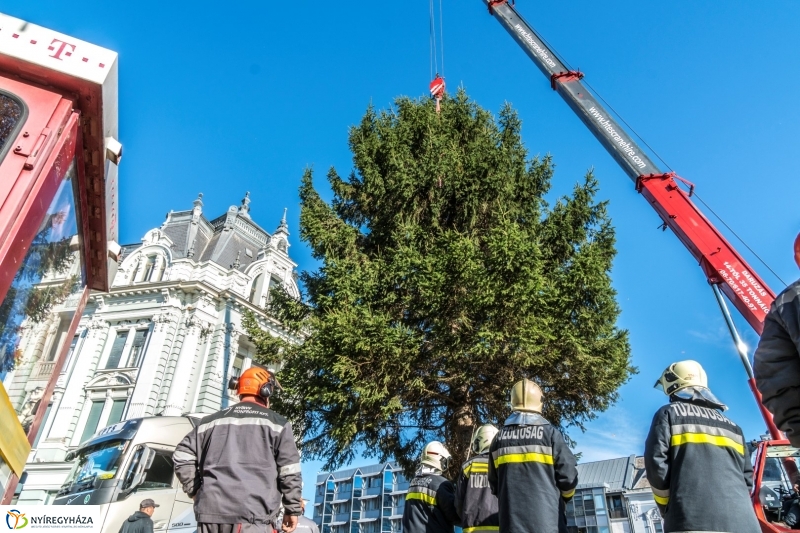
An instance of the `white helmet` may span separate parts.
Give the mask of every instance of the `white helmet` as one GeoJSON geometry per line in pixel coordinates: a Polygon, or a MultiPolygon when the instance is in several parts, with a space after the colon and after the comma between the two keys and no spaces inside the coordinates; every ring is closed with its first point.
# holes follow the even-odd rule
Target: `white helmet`
{"type": "Polygon", "coordinates": [[[488,452],[493,440],[499,431],[497,428],[490,424],[486,424],[479,427],[472,441],[471,445],[473,453],[478,454],[482,454],[488,452]]]}
{"type": "Polygon", "coordinates": [[[669,396],[688,387],[699,387],[708,388],[708,383],[707,376],[703,368],[698,362],[691,360],[675,362],[665,369],[660,377],[655,384],[655,388],[660,388],[663,392],[669,396]]]}
{"type": "Polygon", "coordinates": [[[541,413],[543,404],[543,397],[541,388],[534,382],[526,378],[524,378],[514,384],[511,390],[511,407],[513,411],[541,413]]]}
{"type": "Polygon", "coordinates": [[[422,449],[421,463],[428,466],[435,468],[441,471],[445,471],[448,467],[451,456],[450,452],[446,448],[440,441],[431,441],[422,449]]]}

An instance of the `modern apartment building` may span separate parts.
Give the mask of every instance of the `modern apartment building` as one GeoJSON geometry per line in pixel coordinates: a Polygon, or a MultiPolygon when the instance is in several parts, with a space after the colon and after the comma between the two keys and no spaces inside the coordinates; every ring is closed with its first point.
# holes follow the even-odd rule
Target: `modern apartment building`
{"type": "Polygon", "coordinates": [[[586,463],[578,464],[579,482],[574,498],[566,506],[568,529],[570,533],[662,533],[662,521],[652,496],[652,491],[645,475],[643,458],[633,456],[586,463]]]}
{"type": "Polygon", "coordinates": [[[321,533],[402,533],[401,521],[405,499],[409,484],[396,463],[383,463],[364,467],[356,468],[321,474],[317,476],[314,504],[314,520],[320,528],[321,533]]]}
{"type": "MultiPolygon", "coordinates": [[[[652,496],[652,492],[644,474],[644,466],[642,457],[632,456],[578,465],[579,481],[575,496],[566,507],[569,533],[662,533],[662,522],[652,496]]],[[[314,505],[314,520],[320,528],[321,533],[402,533],[401,519],[403,513],[405,497],[409,485],[396,463],[383,463],[369,466],[319,474],[317,478],[314,505]]]]}

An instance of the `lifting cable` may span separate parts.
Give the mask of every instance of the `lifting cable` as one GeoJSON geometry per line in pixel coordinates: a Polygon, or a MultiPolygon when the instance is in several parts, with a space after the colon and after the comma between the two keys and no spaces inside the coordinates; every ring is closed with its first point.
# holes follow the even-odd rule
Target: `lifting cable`
{"type": "MultiPolygon", "coordinates": [[[[635,137],[639,139],[664,166],[674,173],[674,169],[665,161],[655,149],[650,146],[647,142],[614,108],[610,103],[605,100],[599,92],[592,87],[584,77],[582,82],[591,92],[596,97],[622,122],[635,137]]],[[[746,249],[752,253],[755,258],[785,286],[789,286],[748,244],[743,238],[739,236],[723,218],[719,215],[698,195],[696,191],[693,191],[693,196],[697,198],[706,208],[746,249]]],[[[561,54],[537,31],[537,35],[569,71],[574,69],[561,54]]],[[[516,14],[530,27],[535,30],[519,13],[516,14]]]]}
{"type": "Polygon", "coordinates": [[[431,97],[436,100],[436,106],[437,114],[440,110],[440,102],[445,92],[444,69],[444,54],[442,12],[442,0],[438,0],[439,4],[439,13],[438,17],[439,33],[438,40],[436,33],[436,18],[435,0],[429,0],[429,28],[430,58],[430,75],[432,80],[429,86],[431,97]]]}

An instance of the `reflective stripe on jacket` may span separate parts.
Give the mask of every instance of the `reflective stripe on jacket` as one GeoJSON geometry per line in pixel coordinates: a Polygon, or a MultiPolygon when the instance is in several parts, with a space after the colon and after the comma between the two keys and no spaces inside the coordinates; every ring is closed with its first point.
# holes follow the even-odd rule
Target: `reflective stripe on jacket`
{"type": "Polygon", "coordinates": [[[499,532],[498,505],[497,497],[493,495],[488,483],[489,454],[485,453],[472,458],[463,465],[456,483],[455,494],[456,509],[461,519],[461,525],[464,533],[499,532]]]}
{"type": "Polygon", "coordinates": [[[403,533],[454,533],[454,525],[459,525],[459,517],[455,508],[455,498],[453,484],[443,476],[433,473],[418,473],[411,481],[406,497],[402,521],[403,533]]]}
{"type": "Polygon", "coordinates": [[[574,494],[578,481],[575,457],[566,444],[560,431],[539,415],[529,414],[515,418],[523,420],[525,424],[510,424],[508,420],[491,445],[488,472],[488,480],[492,491],[498,498],[500,533],[553,532],[567,532],[564,501],[570,499],[574,494]]]}
{"type": "Polygon", "coordinates": [[[656,414],[646,441],[644,458],[648,481],[651,485],[654,498],[664,518],[664,533],[687,531],[722,531],[732,533],[758,533],[760,530],[749,495],[752,484],[752,467],[749,452],[741,429],[718,410],[678,400],[661,408],[656,414]]]}
{"type": "Polygon", "coordinates": [[[757,386],[762,395],[765,406],[773,413],[775,422],[795,447],[800,446],[800,281],[796,281],[781,292],[773,303],[764,321],[764,328],[754,355],[754,370],[757,386]]]}
{"type": "Polygon", "coordinates": [[[300,515],[302,506],[300,460],[290,423],[283,417],[261,405],[243,402],[204,418],[177,446],[173,457],[175,472],[186,493],[194,499],[194,511],[198,522],[224,524],[252,523],[267,524],[277,517],[282,503],[288,515],[300,515]]]}

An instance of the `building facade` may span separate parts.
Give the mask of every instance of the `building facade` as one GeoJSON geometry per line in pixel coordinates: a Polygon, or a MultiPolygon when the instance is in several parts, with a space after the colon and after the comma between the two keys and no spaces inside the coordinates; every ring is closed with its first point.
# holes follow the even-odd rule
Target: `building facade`
{"type": "Polygon", "coordinates": [[[643,457],[630,456],[621,458],[578,464],[578,484],[575,495],[566,507],[568,529],[569,533],[662,533],[662,521],[652,495],[652,491],[645,475],[643,457]]]}
{"type": "MultiPolygon", "coordinates": [[[[643,457],[630,456],[622,458],[586,463],[578,465],[579,481],[574,498],[565,506],[569,533],[662,533],[662,522],[644,473],[643,457]]],[[[409,483],[396,463],[385,463],[321,474],[317,476],[313,516],[322,533],[402,533],[401,521],[409,483]]]]}
{"type": "MultiPolygon", "coordinates": [[[[203,214],[202,194],[189,210],[170,212],[162,225],[147,232],[140,243],[121,247],[117,272],[109,292],[91,295],[74,334],[68,339],[68,317],[78,303],[73,297],[54,307],[45,320],[23,322],[16,369],[6,375],[3,382],[24,426],[41,408],[47,411],[27,463],[25,478],[17,491],[18,503],[48,503],[63,482],[71,464],[64,462],[65,455],[103,427],[134,417],[214,412],[238,400],[226,387],[228,380],[250,366],[256,350],[241,327],[242,314],[250,310],[266,332],[296,342],[265,310],[272,289],[279,285],[295,298],[300,296],[294,277],[296,264],[289,258],[289,231],[284,217],[271,235],[249,217],[249,192],[240,205],[209,221],[203,214]],[[51,401],[42,406],[42,388],[54,373],[55,346],[69,341],[67,358],[58,375],[51,401]]],[[[45,278],[44,283],[57,282],[72,271],[45,278]]]]}
{"type": "Polygon", "coordinates": [[[321,533],[401,533],[402,529],[401,521],[409,483],[396,463],[385,463],[317,475],[313,518],[319,527],[321,533]]]}

